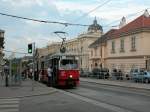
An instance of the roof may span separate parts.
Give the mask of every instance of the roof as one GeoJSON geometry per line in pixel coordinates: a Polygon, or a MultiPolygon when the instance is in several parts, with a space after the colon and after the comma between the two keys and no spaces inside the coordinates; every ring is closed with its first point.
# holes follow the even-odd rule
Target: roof
{"type": "Polygon", "coordinates": [[[0,32],[5,32],[5,31],[0,29],[0,32]]]}
{"type": "Polygon", "coordinates": [[[123,35],[127,35],[126,34],[135,32],[135,31],[147,28],[150,29],[150,17],[147,17],[143,15],[140,16],[131,22],[127,24],[123,27],[117,30],[112,34],[111,38],[115,38],[119,37],[123,35]]]}
{"type": "Polygon", "coordinates": [[[89,48],[93,48],[96,47],[102,43],[106,42],[106,40],[116,38],[122,37],[121,36],[129,34],[139,30],[140,31],[142,31],[144,29],[149,29],[150,31],[150,16],[146,17],[144,14],[140,16],[131,22],[122,27],[123,28],[117,29],[113,29],[109,30],[109,31],[99,38],[89,46],[89,48]]]}
{"type": "Polygon", "coordinates": [[[98,46],[103,43],[106,42],[107,39],[111,37],[111,35],[118,29],[112,29],[110,30],[105,34],[100,37],[95,41],[93,43],[89,45],[89,48],[93,48],[98,46]]]}
{"type": "Polygon", "coordinates": [[[97,23],[96,16],[95,19],[93,22],[93,24],[92,24],[88,27],[88,31],[92,31],[91,32],[94,30],[95,31],[99,31],[97,30],[103,31],[103,30],[102,26],[97,23]]]}

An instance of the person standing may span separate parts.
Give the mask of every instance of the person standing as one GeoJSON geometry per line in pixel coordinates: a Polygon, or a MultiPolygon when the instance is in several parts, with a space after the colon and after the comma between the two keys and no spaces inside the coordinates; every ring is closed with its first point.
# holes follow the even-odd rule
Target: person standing
{"type": "Polygon", "coordinates": [[[31,67],[29,70],[29,78],[33,79],[33,69],[31,67]]]}
{"type": "Polygon", "coordinates": [[[52,86],[52,67],[48,67],[47,71],[48,79],[48,86],[52,86]]]}

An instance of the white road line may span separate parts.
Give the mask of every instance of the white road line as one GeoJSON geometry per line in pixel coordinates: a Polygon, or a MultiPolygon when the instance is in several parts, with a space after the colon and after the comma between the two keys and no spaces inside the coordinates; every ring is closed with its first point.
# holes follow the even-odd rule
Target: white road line
{"type": "Polygon", "coordinates": [[[12,109],[2,110],[1,108],[0,112],[19,112],[19,109],[12,109]]]}
{"type": "Polygon", "coordinates": [[[20,99],[18,98],[7,98],[5,99],[0,99],[0,112],[19,112],[19,105],[20,99]]]}
{"type": "Polygon", "coordinates": [[[0,106],[2,104],[10,104],[8,103],[12,104],[10,103],[16,104],[20,102],[18,101],[10,101],[12,102],[8,101],[2,101],[4,102],[0,102],[0,106]]]}
{"type": "Polygon", "coordinates": [[[110,110],[114,112],[134,112],[117,106],[105,103],[97,101],[96,100],[90,99],[86,97],[78,95],[68,92],[60,90],[57,90],[60,92],[73,97],[88,103],[98,106],[102,108],[104,108],[110,110]]]}

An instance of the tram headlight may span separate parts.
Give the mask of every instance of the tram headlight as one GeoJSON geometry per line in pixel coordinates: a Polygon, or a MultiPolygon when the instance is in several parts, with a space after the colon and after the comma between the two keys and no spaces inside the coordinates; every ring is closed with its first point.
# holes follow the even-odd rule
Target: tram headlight
{"type": "Polygon", "coordinates": [[[71,78],[74,76],[70,75],[68,76],[71,78]]]}

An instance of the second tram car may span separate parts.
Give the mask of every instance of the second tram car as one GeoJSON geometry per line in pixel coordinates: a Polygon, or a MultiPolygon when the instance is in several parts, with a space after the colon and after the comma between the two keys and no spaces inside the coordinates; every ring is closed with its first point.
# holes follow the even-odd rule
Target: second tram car
{"type": "Polygon", "coordinates": [[[47,83],[48,81],[47,68],[51,66],[52,68],[52,86],[71,86],[75,87],[75,86],[79,85],[79,74],[78,57],[75,55],[68,54],[58,53],[60,54],[49,55],[51,56],[46,56],[44,60],[41,64],[41,75],[40,80],[47,83]]]}

